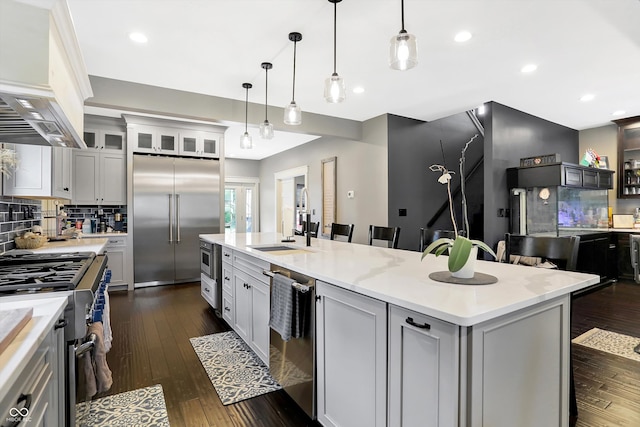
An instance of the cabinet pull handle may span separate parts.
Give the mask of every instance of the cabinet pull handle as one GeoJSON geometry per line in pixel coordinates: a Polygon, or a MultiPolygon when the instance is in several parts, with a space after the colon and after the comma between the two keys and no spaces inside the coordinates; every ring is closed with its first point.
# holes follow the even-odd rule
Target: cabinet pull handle
{"type": "Polygon", "coordinates": [[[66,187],[62,189],[64,190],[63,191],[67,192],[70,190],[68,189],[70,188],[66,187]]]}
{"type": "Polygon", "coordinates": [[[407,323],[418,328],[430,330],[431,326],[429,324],[425,323],[421,324],[415,323],[412,317],[407,317],[406,322],[407,323]]]}
{"type": "Polygon", "coordinates": [[[226,280],[226,281],[230,280],[230,278],[226,276],[225,275],[224,280],[226,280]]]}
{"type": "Polygon", "coordinates": [[[204,288],[205,292],[210,292],[209,288],[205,288],[207,287],[204,288]]]}
{"type": "Polygon", "coordinates": [[[248,283],[244,283],[244,287],[247,289],[251,288],[250,287],[250,285],[248,283]]]}
{"type": "Polygon", "coordinates": [[[230,308],[225,306],[224,309],[226,311],[231,311],[231,309],[230,308]]]}
{"type": "Polygon", "coordinates": [[[316,301],[321,301],[321,297],[322,298],[320,295],[316,295],[315,298],[316,301]]]}
{"type": "Polygon", "coordinates": [[[66,324],[68,323],[66,319],[59,319],[57,323],[54,325],[54,329],[58,330],[57,329],[63,328],[68,325],[66,324]]]}
{"type": "Polygon", "coordinates": [[[226,257],[230,257],[230,254],[228,253],[224,253],[225,258],[226,257]]]}

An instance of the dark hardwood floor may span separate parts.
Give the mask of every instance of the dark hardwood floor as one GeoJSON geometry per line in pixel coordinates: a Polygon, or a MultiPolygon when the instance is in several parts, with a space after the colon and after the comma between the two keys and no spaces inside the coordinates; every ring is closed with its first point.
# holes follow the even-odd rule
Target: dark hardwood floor
{"type": "Polygon", "coordinates": [[[113,345],[107,356],[108,363],[113,373],[113,385],[109,392],[94,396],[98,398],[161,383],[164,392],[170,424],[175,427],[188,426],[214,426],[218,427],[263,426],[318,426],[282,391],[270,393],[234,404],[223,406],[190,343],[189,338],[230,330],[226,323],[217,318],[200,294],[200,283],[137,289],[133,292],[119,291],[110,292],[113,345]]]}
{"type": "MultiPolygon", "coordinates": [[[[577,427],[640,426],[640,362],[581,346],[572,344],[572,351],[578,411],[577,427]]],[[[594,327],[631,336],[640,337],[640,285],[630,281],[621,281],[606,288],[576,298],[573,302],[571,336],[574,338],[594,327]]]]}
{"type": "MultiPolygon", "coordinates": [[[[110,391],[95,398],[157,384],[163,385],[170,423],[173,427],[188,426],[260,426],[264,427],[285,426],[318,426],[282,391],[271,393],[228,406],[222,405],[192,347],[188,338],[229,330],[228,326],[214,315],[212,310],[200,295],[200,283],[138,289],[134,292],[118,291],[110,293],[113,336],[113,347],[108,354],[108,362],[113,374],[114,383],[110,391]]],[[[640,363],[577,345],[572,346],[579,414],[576,427],[640,426],[640,363]]],[[[573,305],[571,334],[573,338],[594,327],[640,337],[640,286],[627,280],[575,299],[573,305]]]]}

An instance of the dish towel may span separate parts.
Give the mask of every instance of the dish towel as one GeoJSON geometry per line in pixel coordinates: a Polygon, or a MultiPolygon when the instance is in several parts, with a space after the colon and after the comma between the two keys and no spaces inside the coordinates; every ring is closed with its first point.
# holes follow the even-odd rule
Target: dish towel
{"type": "Polygon", "coordinates": [[[94,333],[96,335],[95,348],[87,352],[83,355],[84,359],[84,368],[86,383],[86,392],[88,397],[92,397],[97,393],[104,392],[110,389],[112,384],[112,373],[107,365],[106,356],[106,352],[104,346],[104,339],[103,326],[102,322],[95,322],[88,326],[88,334],[94,333]]]}
{"type": "Polygon", "coordinates": [[[110,305],[108,291],[106,288],[103,293],[104,297],[104,305],[102,318],[104,337],[104,342],[105,352],[109,352],[112,345],[112,330],[110,324],[110,305]]]}
{"type": "Polygon", "coordinates": [[[292,335],[292,322],[294,306],[293,297],[294,291],[292,285],[294,280],[280,274],[275,274],[272,281],[271,300],[270,319],[269,323],[270,327],[280,334],[284,342],[291,340],[292,335]]]}

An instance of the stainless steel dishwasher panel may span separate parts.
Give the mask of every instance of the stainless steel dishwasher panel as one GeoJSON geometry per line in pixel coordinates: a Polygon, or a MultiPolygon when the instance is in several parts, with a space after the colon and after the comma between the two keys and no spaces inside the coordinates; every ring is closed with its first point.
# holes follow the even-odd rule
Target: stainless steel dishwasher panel
{"type": "Polygon", "coordinates": [[[315,318],[315,279],[300,274],[272,264],[271,271],[279,273],[291,278],[308,290],[305,294],[305,303],[309,304],[308,308],[309,318],[305,333],[302,338],[293,338],[285,342],[277,331],[270,329],[270,344],[269,365],[270,373],[286,392],[312,419],[316,419],[316,380],[315,318]]]}

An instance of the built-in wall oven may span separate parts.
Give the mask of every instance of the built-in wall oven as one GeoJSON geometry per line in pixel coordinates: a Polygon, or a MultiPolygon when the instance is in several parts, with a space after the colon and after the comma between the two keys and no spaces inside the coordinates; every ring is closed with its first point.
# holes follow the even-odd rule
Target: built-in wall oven
{"type": "Polygon", "coordinates": [[[201,294],[209,303],[213,308],[216,314],[221,318],[222,294],[221,265],[221,246],[200,240],[200,255],[201,277],[201,294]]]}

